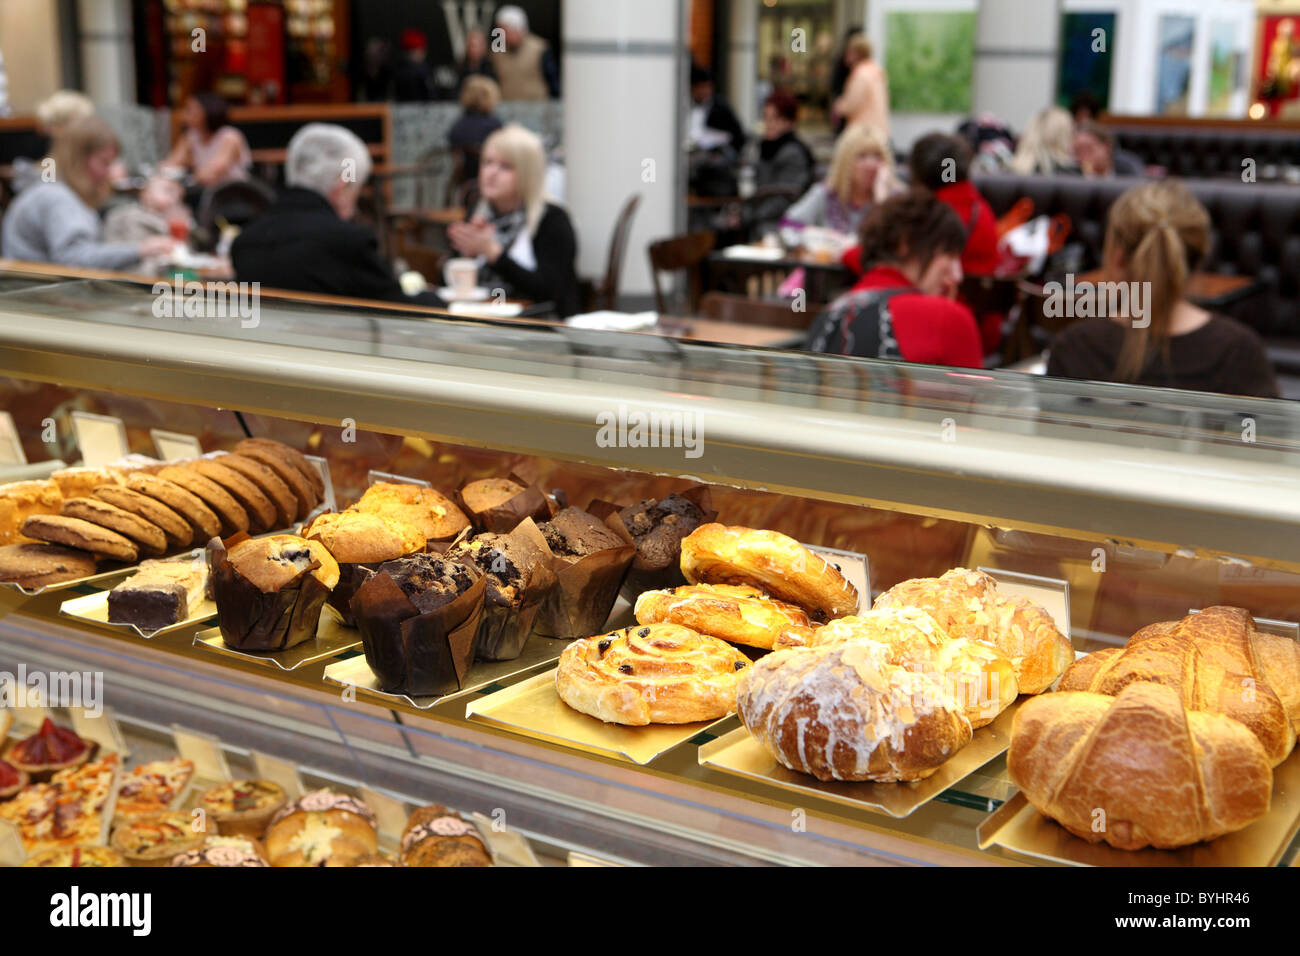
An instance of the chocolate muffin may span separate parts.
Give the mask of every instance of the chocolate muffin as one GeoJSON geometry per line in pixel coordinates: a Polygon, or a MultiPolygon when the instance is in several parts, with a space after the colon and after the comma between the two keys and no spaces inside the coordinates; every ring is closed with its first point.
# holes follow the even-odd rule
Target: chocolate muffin
{"type": "Polygon", "coordinates": [[[561,511],[548,521],[538,526],[553,554],[571,563],[579,559],[600,551],[623,546],[625,542],[605,525],[589,513],[577,507],[570,507],[561,511]]]}
{"type": "Polygon", "coordinates": [[[340,571],[339,582],[331,592],[328,602],[339,614],[345,624],[353,627],[355,622],[350,607],[352,597],[360,586],[381,563],[423,550],[427,542],[420,529],[400,519],[377,514],[349,510],[344,512],[320,514],[302,533],[304,537],[322,543],[338,563],[340,571]]]}
{"type": "Polygon", "coordinates": [[[388,574],[417,609],[422,613],[438,610],[469,589],[477,578],[468,565],[445,556],[426,553],[420,553],[382,563],[379,572],[388,574]]]}
{"type": "Polygon", "coordinates": [[[554,557],[554,567],[558,582],[545,601],[536,621],[536,628],[541,635],[565,638],[577,638],[601,631],[617,598],[621,584],[636,553],[635,546],[589,513],[576,507],[568,507],[538,527],[554,557]]]}
{"type": "Polygon", "coordinates": [[[485,533],[459,543],[447,552],[449,558],[475,564],[486,577],[485,607],[479,631],[477,657],[484,660],[509,660],[518,657],[522,651],[542,602],[557,582],[544,548],[523,532],[510,534],[485,533]]]}
{"type": "Polygon", "coordinates": [[[504,533],[514,530],[524,519],[531,518],[538,522],[546,520],[551,516],[550,504],[544,494],[534,486],[526,486],[509,478],[488,478],[467,483],[460,491],[460,499],[475,528],[481,531],[504,533]]]}
{"type": "Polygon", "coordinates": [[[717,512],[680,494],[672,494],[661,500],[647,499],[618,511],[618,518],[636,543],[637,555],[623,587],[623,593],[632,603],[642,591],[677,587],[687,583],[680,570],[681,541],[702,524],[712,521],[717,512]]]}

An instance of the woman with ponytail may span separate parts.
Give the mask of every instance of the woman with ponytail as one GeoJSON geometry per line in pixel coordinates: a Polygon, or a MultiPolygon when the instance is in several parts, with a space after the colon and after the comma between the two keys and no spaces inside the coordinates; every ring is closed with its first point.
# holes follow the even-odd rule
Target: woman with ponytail
{"type": "Polygon", "coordinates": [[[1102,261],[1108,282],[1098,285],[1095,302],[1128,302],[1126,313],[1078,320],[1053,339],[1046,373],[1051,376],[1277,398],[1277,381],[1257,333],[1233,319],[1209,313],[1186,300],[1186,289],[1192,272],[1209,247],[1210,221],[1207,211],[1180,182],[1164,181],[1141,185],[1122,194],[1109,211],[1102,261]],[[1124,283],[1122,295],[1111,295],[1111,283],[1124,283]]]}

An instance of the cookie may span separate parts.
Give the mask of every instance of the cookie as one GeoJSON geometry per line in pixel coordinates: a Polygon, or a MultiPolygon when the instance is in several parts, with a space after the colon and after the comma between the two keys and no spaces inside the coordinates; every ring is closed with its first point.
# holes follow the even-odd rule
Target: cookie
{"type": "Polygon", "coordinates": [[[311,483],[288,458],[262,445],[241,442],[237,454],[262,464],[275,473],[291,490],[297,499],[298,507],[297,518],[304,518],[316,507],[320,499],[311,483]]]}
{"type": "Polygon", "coordinates": [[[249,480],[272,501],[277,513],[276,527],[288,527],[297,517],[299,503],[297,498],[287,485],[270,468],[259,462],[239,454],[228,454],[215,459],[217,463],[234,470],[249,480]]]}
{"type": "Polygon", "coordinates": [[[158,477],[176,484],[202,499],[219,517],[226,536],[238,532],[247,532],[250,527],[249,515],[242,505],[221,485],[186,467],[170,466],[161,470],[158,477]]]}
{"type": "Polygon", "coordinates": [[[127,488],[157,501],[179,515],[187,521],[194,533],[194,539],[201,545],[221,533],[221,521],[202,499],[174,482],[150,475],[134,474],[127,477],[127,488]]]}
{"type": "Polygon", "coordinates": [[[232,494],[247,511],[250,518],[250,532],[259,533],[274,528],[277,516],[275,506],[267,496],[261,492],[255,484],[237,471],[211,459],[197,459],[187,465],[191,470],[215,482],[232,494]]]}
{"type": "Polygon", "coordinates": [[[105,485],[94,489],[94,497],[138,516],[158,527],[164,534],[170,549],[188,546],[194,539],[194,532],[188,521],[158,500],[124,486],[116,485],[105,485]]]}
{"type": "Polygon", "coordinates": [[[24,524],[22,532],[26,536],[91,552],[125,562],[136,562],[140,556],[136,545],[126,537],[92,522],[65,515],[35,515],[28,518],[24,524]]]}
{"type": "Polygon", "coordinates": [[[261,438],[249,438],[240,442],[233,450],[237,453],[244,453],[246,447],[253,446],[261,447],[271,453],[279,455],[285,459],[303,475],[311,485],[318,500],[324,495],[324,483],[317,469],[303,454],[293,447],[271,439],[261,438]]]}
{"type": "Polygon", "coordinates": [[[0,547],[0,581],[13,582],[24,587],[40,587],[85,577],[95,573],[96,563],[94,555],[84,551],[59,545],[40,542],[20,544],[0,547]]]}
{"type": "Polygon", "coordinates": [[[159,527],[137,515],[97,498],[74,498],[64,502],[60,514],[93,523],[131,539],[147,552],[158,555],[165,553],[167,548],[166,536],[159,527]]]}

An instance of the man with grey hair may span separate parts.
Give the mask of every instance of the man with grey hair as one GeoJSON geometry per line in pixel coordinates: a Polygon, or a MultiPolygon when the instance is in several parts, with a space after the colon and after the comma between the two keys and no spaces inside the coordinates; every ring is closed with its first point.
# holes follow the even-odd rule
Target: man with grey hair
{"type": "Polygon", "coordinates": [[[349,130],[333,124],[311,123],[299,130],[289,142],[285,170],[286,186],[275,203],[242,231],[231,248],[231,259],[239,282],[257,282],[270,289],[283,289],[353,297],[443,305],[433,294],[406,297],[390,266],[381,259],[375,234],[366,227],[351,222],[361,192],[373,166],[365,143],[349,130]]]}
{"type": "Polygon", "coordinates": [[[495,69],[503,100],[543,100],[560,97],[557,62],[546,41],[530,32],[527,14],[517,5],[504,5],[497,11],[491,36],[492,64],[495,69]]]}

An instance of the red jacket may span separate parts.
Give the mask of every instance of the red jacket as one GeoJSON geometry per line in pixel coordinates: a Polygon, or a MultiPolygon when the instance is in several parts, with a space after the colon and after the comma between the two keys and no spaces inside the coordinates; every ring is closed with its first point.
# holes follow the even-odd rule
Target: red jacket
{"type": "MultiPolygon", "coordinates": [[[[983,353],[978,328],[971,312],[966,306],[943,297],[914,292],[899,294],[890,300],[889,306],[899,350],[907,362],[983,369],[983,353]]],[[[913,283],[894,266],[878,266],[859,279],[852,290],[911,288],[913,283]]]]}
{"type": "MultiPolygon", "coordinates": [[[[995,270],[998,260],[997,247],[998,239],[996,218],[991,208],[969,180],[943,187],[934,194],[936,198],[953,208],[969,235],[960,261],[965,275],[991,275],[995,270]]],[[[856,274],[861,274],[860,245],[854,245],[843,254],[841,263],[856,274]]]]}

